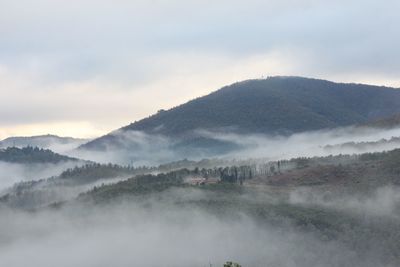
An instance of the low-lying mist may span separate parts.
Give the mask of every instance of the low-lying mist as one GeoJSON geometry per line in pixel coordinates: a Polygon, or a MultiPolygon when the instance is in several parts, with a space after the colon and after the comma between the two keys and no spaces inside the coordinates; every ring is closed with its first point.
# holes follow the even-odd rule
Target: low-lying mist
{"type": "Polygon", "coordinates": [[[37,180],[54,176],[58,175],[65,170],[77,166],[85,164],[80,162],[75,162],[71,161],[56,163],[33,163],[27,164],[0,162],[0,192],[16,183],[20,182],[25,181],[37,180]]]}
{"type": "MultiPolygon", "coordinates": [[[[237,196],[208,193],[193,189],[175,189],[153,196],[126,199],[105,204],[76,203],[55,209],[46,209],[34,212],[23,212],[0,207],[0,256],[2,265],[10,267],[45,266],[169,266],[174,267],[201,266],[221,266],[228,260],[236,261],[247,267],[282,266],[306,267],[311,266],[349,266],[356,267],[397,266],[391,249],[396,250],[391,244],[380,244],[382,238],[372,238],[375,233],[363,232],[371,229],[363,228],[359,231],[351,226],[352,222],[338,231],[334,222],[324,230],[319,229],[318,224],[307,227],[298,226],[293,218],[271,213],[270,218],[264,219],[247,212],[245,207],[255,203],[262,206],[273,205],[277,211],[287,207],[292,217],[297,215],[291,209],[298,207],[273,196],[252,194],[237,196]],[[221,203],[229,203],[232,197],[239,201],[248,204],[234,208],[226,204],[229,212],[219,212],[209,205],[214,201],[221,203]],[[335,235],[329,236],[330,227],[336,231],[335,235]]],[[[329,210],[324,203],[314,202],[310,204],[302,202],[300,208],[322,206],[329,210]]],[[[380,222],[383,228],[386,224],[384,217],[380,222]]],[[[370,202],[375,203],[376,199],[371,197],[370,202]]],[[[366,217],[360,217],[356,219],[363,221],[366,217]]],[[[394,202],[399,203],[399,199],[395,197],[394,202]]],[[[300,217],[307,213],[300,213],[300,217]]]]}
{"type": "Polygon", "coordinates": [[[234,151],[224,156],[234,158],[240,157],[243,158],[266,158],[270,160],[275,160],[288,159],[298,157],[304,157],[323,156],[343,154],[355,154],[367,152],[377,152],[394,149],[400,147],[400,143],[389,146],[379,143],[380,140],[400,136],[400,128],[390,129],[380,129],[360,127],[346,127],[329,130],[323,130],[293,134],[287,137],[282,136],[249,135],[227,134],[223,134],[204,132],[205,135],[210,136],[219,140],[233,142],[242,148],[240,151],[234,151]],[[377,142],[364,150],[361,150],[353,147],[339,146],[334,149],[329,149],[329,145],[334,146],[349,142],[359,143],[362,142],[377,142]]]}
{"type": "MultiPolygon", "coordinates": [[[[8,267],[43,266],[122,266],[169,266],[173,267],[202,266],[222,266],[225,261],[239,262],[244,267],[287,266],[305,267],[312,266],[331,267],[336,266],[369,267],[382,266],[392,267],[400,265],[400,188],[382,183],[383,187],[364,191],[356,186],[346,187],[345,183],[329,184],[294,188],[290,186],[250,185],[220,184],[200,187],[183,184],[176,188],[134,194],[121,184],[116,186],[112,192],[124,192],[130,196],[120,197],[98,189],[104,198],[90,199],[90,193],[78,195],[104,183],[114,183],[131,176],[91,180],[71,186],[43,181],[25,195],[17,193],[13,203],[12,196],[0,204],[0,264],[8,267]]],[[[371,152],[396,148],[396,143],[381,143],[380,140],[400,136],[400,128],[390,130],[348,127],[337,129],[296,134],[286,137],[282,136],[250,135],[201,131],[196,132],[198,137],[233,144],[234,150],[208,153],[195,147],[190,155],[176,148],[178,141],[166,137],[149,135],[139,132],[116,132],[122,145],[129,142],[124,148],[115,143],[108,145],[104,151],[75,150],[72,155],[96,161],[138,165],[155,165],[187,158],[200,159],[209,156],[225,159],[257,159],[274,160],[345,153],[349,154],[361,152],[356,147],[339,145],[348,142],[369,142],[367,150],[371,152]],[[328,145],[336,146],[334,150],[326,149],[328,145]]],[[[37,180],[57,175],[66,169],[81,164],[75,161],[58,164],[22,164],[0,163],[0,192],[20,181],[37,180]]]]}
{"type": "Polygon", "coordinates": [[[380,129],[361,127],[346,127],[336,129],[299,133],[288,136],[271,136],[259,134],[241,134],[225,132],[214,132],[199,130],[193,133],[193,139],[180,140],[158,135],[151,135],[135,131],[117,131],[113,133],[112,141],[103,141],[101,150],[89,150],[81,149],[73,151],[70,155],[81,158],[104,163],[111,162],[122,164],[143,165],[155,165],[185,159],[199,160],[205,158],[245,159],[250,158],[264,158],[268,160],[275,160],[288,159],[296,157],[306,157],[375,152],[394,149],[400,147],[400,142],[390,142],[382,143],[381,140],[400,136],[400,128],[390,129],[380,129]],[[340,146],[349,142],[372,142],[372,144],[356,146],[340,146]]]}
{"type": "Polygon", "coordinates": [[[375,191],[363,194],[336,194],[330,191],[320,191],[305,187],[295,189],[290,193],[289,202],[293,204],[308,205],[306,206],[317,205],[325,208],[329,208],[338,210],[353,214],[356,214],[364,216],[385,217],[396,219],[400,219],[400,186],[384,186],[376,189],[375,191]]]}
{"type": "Polygon", "coordinates": [[[110,162],[125,165],[129,164],[130,165],[140,166],[147,165],[157,165],[161,163],[170,162],[181,158],[173,148],[174,141],[166,137],[158,135],[151,135],[136,131],[132,131],[128,132],[119,130],[112,133],[112,141],[104,141],[101,145],[101,149],[88,150],[83,148],[76,149],[68,153],[68,155],[79,158],[93,161],[101,163],[108,163],[110,162]]]}
{"type": "Polygon", "coordinates": [[[127,176],[123,177],[113,177],[101,179],[93,182],[83,183],[67,181],[58,178],[56,179],[44,179],[38,182],[34,182],[30,185],[26,185],[25,187],[19,183],[16,184],[12,187],[5,189],[2,193],[6,200],[2,200],[7,206],[25,210],[32,210],[44,207],[46,207],[55,203],[61,203],[70,201],[76,198],[82,193],[89,191],[96,187],[119,182],[128,178],[127,176]]]}
{"type": "Polygon", "coordinates": [[[56,153],[63,154],[68,153],[76,148],[81,145],[89,141],[89,139],[79,139],[67,137],[61,137],[50,135],[42,135],[44,136],[20,137],[11,137],[0,142],[0,148],[15,147],[21,148],[29,146],[34,147],[38,147],[44,149],[49,149],[56,153]]]}

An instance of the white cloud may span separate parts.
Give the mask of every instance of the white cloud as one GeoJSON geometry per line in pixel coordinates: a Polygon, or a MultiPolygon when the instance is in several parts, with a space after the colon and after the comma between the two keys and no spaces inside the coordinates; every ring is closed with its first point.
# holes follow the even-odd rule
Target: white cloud
{"type": "Polygon", "coordinates": [[[40,0],[35,2],[24,0],[10,1],[0,1],[0,92],[2,99],[0,122],[1,126],[71,122],[89,122],[101,126],[106,131],[148,115],[160,108],[167,108],[239,80],[277,74],[299,75],[344,81],[367,82],[400,86],[400,55],[397,48],[400,44],[398,2],[367,0],[339,1],[331,2],[311,0],[305,1],[208,1],[157,0],[117,1],[63,1],[40,0]]]}
{"type": "Polygon", "coordinates": [[[146,81],[134,84],[124,81],[114,83],[108,79],[100,76],[90,80],[69,82],[51,83],[42,82],[46,73],[41,74],[33,72],[21,73],[2,67],[0,74],[0,88],[7,88],[3,94],[3,103],[0,107],[0,121],[3,127],[0,133],[0,137],[4,137],[9,133],[26,135],[33,132],[37,134],[49,132],[64,135],[91,137],[107,132],[153,113],[162,108],[170,108],[198,96],[204,95],[225,85],[248,78],[259,78],[272,72],[276,74],[283,74],[293,65],[289,59],[278,53],[273,53],[244,59],[237,61],[223,55],[192,54],[183,55],[175,54],[169,54],[162,57],[149,59],[151,63],[158,71],[159,75],[154,74],[154,79],[150,78],[146,81]]]}

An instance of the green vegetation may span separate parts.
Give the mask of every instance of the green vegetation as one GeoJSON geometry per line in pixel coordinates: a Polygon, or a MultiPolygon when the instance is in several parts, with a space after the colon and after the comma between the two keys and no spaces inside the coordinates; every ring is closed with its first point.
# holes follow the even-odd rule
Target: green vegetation
{"type": "Polygon", "coordinates": [[[78,159],[69,157],[55,153],[50,150],[46,149],[41,149],[37,147],[32,147],[28,146],[28,147],[21,148],[13,147],[9,147],[5,149],[0,149],[0,161],[15,163],[28,163],[26,164],[35,163],[57,163],[65,161],[78,161],[78,159]]]}
{"type": "MultiPolygon", "coordinates": [[[[156,203],[171,210],[193,210],[206,213],[216,217],[234,221],[249,217],[258,227],[276,227],[277,231],[287,231],[292,230],[298,233],[306,233],[325,242],[336,242],[363,257],[372,251],[377,252],[376,261],[397,267],[400,256],[400,226],[395,216],[399,216],[397,211],[385,217],[364,214],[356,209],[344,209],[337,205],[321,205],[315,202],[298,202],[290,200],[291,190],[300,186],[316,192],[328,192],[323,201],[329,201],[334,193],[336,197],[347,196],[366,196],[381,186],[399,184],[400,148],[389,152],[306,158],[298,158],[282,161],[248,164],[241,162],[231,162],[232,166],[225,166],[229,162],[221,161],[224,166],[206,168],[218,163],[204,162],[183,161],[151,168],[141,167],[137,168],[112,165],[91,164],[67,170],[57,177],[15,187],[15,194],[3,196],[0,200],[3,203],[36,203],[60,209],[64,207],[64,200],[47,202],[49,198],[57,199],[57,190],[46,191],[52,186],[91,183],[101,179],[124,176],[132,178],[112,184],[103,184],[79,195],[77,199],[68,204],[79,203],[85,205],[102,205],[125,200],[150,209],[156,203]],[[200,183],[191,183],[190,180],[202,179],[200,183]],[[41,183],[47,186],[40,187],[41,183]]],[[[237,266],[233,263],[228,262],[226,266],[237,266]]]]}
{"type": "Polygon", "coordinates": [[[224,266],[225,267],[241,267],[241,265],[237,263],[231,262],[229,262],[229,261],[225,263],[224,266]]]}
{"type": "Polygon", "coordinates": [[[113,184],[109,185],[103,185],[99,187],[96,187],[92,190],[86,193],[81,195],[80,198],[87,199],[89,198],[98,201],[111,200],[121,196],[130,195],[143,195],[157,192],[161,192],[172,187],[180,187],[184,186],[183,180],[186,176],[190,174],[190,171],[186,169],[181,170],[168,173],[163,173],[156,175],[147,174],[145,175],[139,175],[133,178],[113,184]]]}
{"type": "Polygon", "coordinates": [[[114,164],[94,164],[87,164],[83,166],[78,166],[72,169],[68,169],[60,174],[59,178],[65,180],[74,181],[80,183],[88,183],[96,181],[101,179],[112,178],[127,176],[131,176],[151,172],[153,168],[141,167],[134,168],[130,166],[126,167],[114,164]]]}
{"type": "Polygon", "coordinates": [[[366,218],[362,216],[331,207],[308,204],[297,204],[289,202],[282,192],[266,194],[255,189],[232,183],[226,183],[210,184],[202,186],[191,186],[184,183],[183,179],[188,175],[193,175],[192,171],[183,169],[179,171],[156,175],[144,175],[111,185],[105,185],[94,189],[79,197],[80,201],[94,200],[95,203],[110,203],[110,201],[125,198],[136,203],[142,203],[146,207],[155,201],[171,208],[176,207],[180,209],[197,210],[209,213],[221,218],[227,218],[235,221],[245,216],[254,219],[260,227],[267,227],[274,226],[278,229],[295,229],[296,231],[312,233],[315,237],[327,242],[341,242],[351,250],[361,254],[374,250],[384,248],[378,256],[380,261],[389,263],[398,262],[400,247],[400,225],[395,221],[387,218],[373,217],[366,218]],[[275,194],[272,199],[270,194],[275,194]]]}
{"type": "Polygon", "coordinates": [[[18,148],[29,146],[43,148],[49,148],[54,145],[67,145],[72,144],[77,146],[87,141],[86,139],[80,139],[68,137],[61,137],[54,135],[47,134],[49,135],[27,136],[20,136],[10,137],[0,141],[0,148],[15,147],[20,147],[18,148]]]}
{"type": "Polygon", "coordinates": [[[400,114],[395,114],[395,115],[371,121],[367,123],[361,125],[360,127],[367,127],[380,128],[384,128],[389,129],[394,128],[400,125],[400,114]]]}
{"type": "Polygon", "coordinates": [[[250,186],[278,186],[284,188],[290,186],[331,186],[348,190],[363,190],[368,191],[373,190],[377,187],[387,185],[400,184],[399,176],[400,172],[400,149],[388,152],[363,154],[359,156],[340,155],[336,156],[308,158],[298,158],[287,161],[269,162],[264,164],[223,167],[186,169],[186,168],[165,172],[155,175],[147,173],[142,174],[143,168],[139,171],[133,168],[108,165],[93,165],[68,171],[62,174],[61,177],[74,177],[74,179],[86,179],[90,177],[101,177],[102,173],[106,173],[110,176],[122,173],[132,174],[133,178],[113,184],[97,187],[84,195],[100,199],[110,199],[126,195],[143,195],[154,192],[160,192],[173,187],[187,187],[194,186],[205,191],[236,194],[245,192],[250,186]],[[191,179],[202,179],[201,182],[191,182],[191,179]]]}
{"type": "MultiPolygon", "coordinates": [[[[198,188],[206,192],[214,192],[222,194],[242,194],[250,188],[268,186],[279,187],[285,190],[290,187],[307,186],[318,186],[350,192],[371,192],[380,186],[400,184],[400,149],[391,151],[379,153],[368,153],[360,155],[346,155],[306,158],[297,158],[289,160],[241,165],[246,162],[220,161],[204,160],[197,162],[187,160],[155,167],[134,167],[109,164],[90,164],[66,170],[58,176],[34,181],[28,181],[15,184],[8,194],[8,198],[4,199],[0,202],[7,203],[15,202],[22,203],[29,202],[32,196],[41,200],[40,195],[56,194],[57,187],[75,187],[92,184],[101,180],[113,182],[115,178],[127,179],[116,183],[97,186],[92,190],[81,195],[96,200],[106,201],[125,196],[145,195],[164,191],[174,187],[185,188],[191,187],[198,188]],[[211,166],[219,163],[231,166],[200,168],[197,166],[211,166]]],[[[216,207],[220,204],[210,203],[216,207]]],[[[241,206],[238,202],[235,206],[241,206]]],[[[80,191],[76,194],[84,192],[80,191]]]]}
{"type": "MultiPolygon", "coordinates": [[[[292,77],[273,77],[265,80],[251,80],[238,83],[225,87],[209,95],[195,99],[177,107],[156,114],[122,128],[121,131],[140,131],[150,134],[159,134],[174,137],[184,137],[182,143],[177,145],[178,148],[190,146],[201,147],[213,147],[218,146],[226,149],[230,148],[226,141],[215,145],[216,140],[196,136],[192,133],[197,129],[249,133],[285,134],[364,123],[371,120],[400,113],[400,92],[396,89],[356,84],[341,84],[320,80],[292,77]]],[[[91,149],[103,148],[107,144],[113,144],[118,147],[122,144],[127,145],[127,142],[121,142],[121,136],[110,134],[85,144],[82,148],[91,149]]]]}

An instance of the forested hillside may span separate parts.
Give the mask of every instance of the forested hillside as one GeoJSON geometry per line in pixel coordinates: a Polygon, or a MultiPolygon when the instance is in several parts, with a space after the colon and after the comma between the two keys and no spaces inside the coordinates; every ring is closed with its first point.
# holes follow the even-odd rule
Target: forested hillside
{"type": "Polygon", "coordinates": [[[32,147],[28,146],[28,147],[21,148],[13,147],[9,147],[5,149],[0,149],[0,161],[8,162],[13,163],[25,163],[29,164],[38,163],[58,163],[64,161],[78,161],[78,159],[69,157],[55,153],[50,150],[46,149],[41,149],[37,147],[32,147]]]}
{"type": "Polygon", "coordinates": [[[71,149],[76,147],[88,141],[87,139],[83,139],[67,137],[61,137],[56,135],[52,135],[48,134],[49,135],[27,136],[20,136],[10,137],[0,141],[0,148],[14,147],[18,147],[20,148],[28,146],[37,147],[45,149],[51,149],[55,147],[58,148],[67,148],[71,149]]]}
{"type": "MultiPolygon", "coordinates": [[[[194,131],[198,130],[239,132],[246,133],[284,134],[365,123],[374,120],[400,113],[400,91],[393,88],[356,84],[337,83],[321,80],[296,77],[273,77],[263,80],[250,80],[233,84],[208,95],[195,99],[177,107],[165,111],[161,111],[149,117],[121,128],[119,132],[139,131],[147,133],[175,137],[192,137],[194,131]]],[[[104,148],[108,143],[116,144],[121,143],[117,134],[110,134],[94,140],[81,147],[88,149],[104,148]]],[[[192,139],[196,142],[208,142],[201,139],[192,139]]]]}

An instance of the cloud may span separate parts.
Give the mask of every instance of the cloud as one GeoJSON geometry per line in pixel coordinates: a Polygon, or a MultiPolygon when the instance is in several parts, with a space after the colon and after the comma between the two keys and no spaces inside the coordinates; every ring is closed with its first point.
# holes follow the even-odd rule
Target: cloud
{"type": "Polygon", "coordinates": [[[3,95],[4,104],[0,106],[0,122],[3,127],[3,131],[26,135],[34,128],[44,131],[54,128],[50,133],[66,135],[65,130],[77,129],[68,135],[86,137],[92,137],[115,129],[153,113],[160,109],[175,106],[200,95],[204,95],[227,84],[251,77],[258,78],[265,74],[260,69],[273,71],[282,74],[287,67],[289,59],[282,60],[279,54],[273,53],[265,55],[261,55],[256,59],[247,59],[237,62],[225,57],[217,55],[213,56],[205,55],[188,54],[184,56],[173,53],[157,58],[149,58],[149,64],[160,70],[154,74],[154,80],[132,84],[126,81],[122,81],[113,83],[109,78],[97,77],[92,80],[71,82],[49,83],[43,82],[44,75],[35,72],[19,73],[3,66],[0,70],[0,82],[7,90],[3,95]],[[73,127],[61,127],[68,124],[73,127]],[[221,67],[229,64],[228,68],[221,67]],[[216,88],[210,85],[217,84],[216,88]]]}
{"type": "Polygon", "coordinates": [[[260,134],[241,134],[218,132],[212,132],[200,130],[197,132],[203,136],[214,139],[233,143],[241,147],[241,150],[228,153],[222,156],[233,159],[264,158],[272,161],[277,160],[288,159],[300,157],[317,157],[342,154],[357,154],[369,152],[378,152],[398,148],[399,143],[380,144],[379,141],[383,139],[389,140],[390,138],[400,136],[400,128],[386,129],[379,129],[364,127],[342,127],[333,129],[313,131],[298,133],[288,136],[271,136],[260,134]],[[339,146],[348,142],[377,142],[376,144],[359,149],[355,147],[339,146]],[[339,145],[334,149],[327,149],[327,145],[339,145]]]}
{"type": "Polygon", "coordinates": [[[342,195],[331,192],[318,192],[318,190],[312,190],[309,188],[297,188],[290,193],[289,202],[294,204],[311,205],[318,205],[327,208],[332,208],[338,210],[344,211],[350,214],[356,214],[364,216],[389,217],[397,220],[400,219],[399,206],[400,208],[400,191],[398,186],[386,186],[378,188],[374,191],[367,194],[354,193],[351,195],[342,195]]]}
{"type": "Polygon", "coordinates": [[[0,194],[2,194],[4,190],[12,186],[17,183],[25,181],[30,181],[43,179],[47,178],[61,174],[64,170],[78,166],[84,165],[83,163],[69,162],[64,162],[56,164],[49,163],[43,164],[27,164],[9,163],[0,161],[0,194]]]}
{"type": "Polygon", "coordinates": [[[400,56],[397,48],[400,44],[398,24],[400,19],[397,14],[399,2],[390,0],[383,3],[373,0],[334,1],[330,3],[312,0],[302,1],[229,1],[223,0],[210,2],[173,0],[135,1],[98,1],[88,0],[82,1],[46,0],[34,1],[20,0],[2,3],[0,13],[0,92],[3,98],[0,121],[0,125],[15,124],[22,125],[55,122],[91,122],[104,127],[104,132],[148,115],[161,108],[167,108],[239,80],[277,74],[299,75],[344,81],[367,82],[399,86],[400,56]]]}
{"type": "MultiPolygon", "coordinates": [[[[203,266],[207,265],[220,266],[229,259],[247,266],[356,266],[380,266],[392,252],[389,244],[377,245],[381,239],[368,238],[377,233],[363,232],[361,236],[357,229],[345,228],[339,237],[328,240],[313,227],[308,231],[293,227],[289,218],[275,217],[275,224],[253,218],[235,210],[230,214],[210,212],[190,203],[199,203],[203,200],[218,199],[219,196],[186,189],[185,191],[175,190],[163,193],[154,198],[149,197],[101,206],[83,205],[67,206],[61,209],[45,210],[34,212],[24,212],[0,208],[0,227],[1,231],[0,256],[4,265],[13,267],[26,266],[28,258],[30,264],[36,266],[129,266],[135,265],[142,266],[203,266]],[[368,246],[353,246],[352,242],[357,245],[363,242],[364,237],[368,246]],[[185,205],[175,203],[185,201],[185,205]]],[[[257,201],[252,194],[249,204],[257,201]]],[[[384,220],[379,223],[384,225],[384,220]]]]}
{"type": "Polygon", "coordinates": [[[298,133],[287,136],[256,134],[240,134],[224,131],[211,131],[198,129],[193,133],[192,137],[204,138],[209,141],[202,144],[196,143],[196,139],[188,140],[177,138],[173,138],[155,134],[148,134],[138,131],[114,131],[110,137],[102,140],[91,148],[84,148],[70,152],[69,156],[105,163],[111,162],[125,165],[130,164],[137,166],[146,165],[157,166],[161,164],[185,159],[198,160],[206,158],[219,158],[227,161],[240,159],[245,160],[252,159],[259,162],[283,160],[300,157],[322,157],[331,155],[348,154],[348,155],[392,150],[400,147],[400,143],[395,140],[391,142],[382,142],[383,139],[387,140],[400,136],[400,128],[382,129],[363,127],[344,127],[327,130],[321,130],[298,133]],[[215,145],[211,140],[221,142],[221,145],[215,145]],[[342,145],[350,142],[354,142],[354,145],[342,145]],[[361,142],[372,142],[367,145],[361,142]]]}

